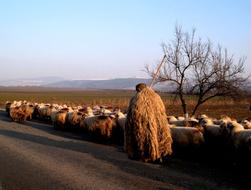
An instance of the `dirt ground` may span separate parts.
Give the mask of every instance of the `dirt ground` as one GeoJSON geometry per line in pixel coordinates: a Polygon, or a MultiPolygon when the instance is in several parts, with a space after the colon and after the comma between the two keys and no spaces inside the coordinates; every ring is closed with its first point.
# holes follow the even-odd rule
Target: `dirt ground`
{"type": "Polygon", "coordinates": [[[23,124],[15,123],[10,121],[5,112],[0,111],[0,189],[6,190],[63,189],[153,189],[186,190],[190,189],[197,190],[210,189],[214,190],[221,189],[250,189],[251,182],[244,174],[245,170],[236,167],[234,163],[226,161],[216,155],[211,155],[206,153],[194,155],[190,152],[187,154],[176,154],[167,159],[163,164],[144,163],[128,159],[121,146],[111,144],[107,145],[93,142],[88,135],[82,133],[80,134],[54,130],[51,125],[35,121],[28,121],[23,124]]]}

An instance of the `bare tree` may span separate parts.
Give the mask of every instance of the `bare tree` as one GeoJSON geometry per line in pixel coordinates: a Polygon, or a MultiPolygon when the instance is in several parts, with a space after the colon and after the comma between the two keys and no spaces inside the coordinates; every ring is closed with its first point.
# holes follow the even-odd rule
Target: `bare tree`
{"type": "Polygon", "coordinates": [[[155,76],[154,69],[150,69],[147,65],[146,70],[149,75],[155,78],[155,83],[167,82],[167,84],[171,84],[175,87],[175,91],[181,102],[181,106],[185,115],[187,112],[187,107],[185,95],[188,94],[194,94],[197,98],[197,102],[191,114],[194,115],[200,106],[207,101],[215,97],[222,96],[232,96],[238,94],[248,78],[243,76],[245,58],[241,58],[236,62],[233,56],[228,56],[227,50],[223,51],[221,47],[214,48],[209,40],[204,42],[199,38],[195,38],[195,30],[190,33],[184,33],[181,27],[175,26],[175,38],[171,43],[162,45],[164,52],[164,56],[163,58],[165,61],[163,65],[159,70],[159,74],[155,76]]]}

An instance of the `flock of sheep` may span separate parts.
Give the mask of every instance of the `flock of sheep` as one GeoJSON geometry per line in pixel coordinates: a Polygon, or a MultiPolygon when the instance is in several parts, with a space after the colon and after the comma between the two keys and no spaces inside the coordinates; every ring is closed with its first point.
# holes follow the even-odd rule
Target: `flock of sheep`
{"type": "Polygon", "coordinates": [[[68,130],[81,130],[89,133],[95,136],[95,137],[107,140],[117,140],[121,142],[121,137],[123,141],[123,124],[124,126],[126,116],[118,109],[108,109],[103,106],[85,107],[80,106],[72,107],[65,105],[37,103],[33,103],[25,101],[16,101],[12,102],[6,102],[6,110],[8,114],[13,121],[19,122],[23,122],[26,120],[30,120],[33,118],[52,122],[55,129],[68,130]]]}
{"type": "MultiPolygon", "coordinates": [[[[37,118],[45,120],[51,120],[55,129],[67,129],[82,130],[105,140],[115,140],[115,142],[123,144],[124,142],[124,130],[126,119],[126,114],[121,112],[119,109],[114,109],[100,106],[88,107],[76,106],[78,107],[70,107],[66,105],[50,104],[46,104],[42,103],[40,104],[23,101],[16,101],[12,102],[6,102],[6,111],[13,121],[20,122],[34,118],[37,118]]],[[[238,122],[236,120],[226,116],[219,119],[210,118],[206,115],[202,115],[197,118],[189,118],[168,116],[168,120],[172,138],[174,151],[178,150],[193,149],[199,149],[206,144],[214,145],[223,149],[227,148],[238,152],[243,151],[247,153],[251,153],[251,121],[245,120],[238,122]]]]}
{"type": "Polygon", "coordinates": [[[235,119],[233,119],[227,116],[223,116],[219,119],[214,119],[209,117],[205,115],[201,115],[198,119],[190,118],[187,120],[182,117],[176,118],[172,116],[168,117],[173,139],[174,139],[174,145],[176,142],[176,146],[181,147],[204,145],[204,144],[214,146],[212,147],[220,149],[219,151],[231,150],[237,153],[243,152],[251,154],[251,122],[246,119],[239,122],[235,119]]]}

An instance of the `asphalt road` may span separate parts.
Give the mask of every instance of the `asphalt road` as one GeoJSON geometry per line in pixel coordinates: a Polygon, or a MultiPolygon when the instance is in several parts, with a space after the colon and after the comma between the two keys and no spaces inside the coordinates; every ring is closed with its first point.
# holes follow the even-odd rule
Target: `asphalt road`
{"type": "Polygon", "coordinates": [[[51,125],[35,122],[27,122],[20,124],[10,121],[5,112],[0,111],[0,190],[17,190],[76,189],[107,189],[111,190],[128,189],[161,189],[159,190],[170,189],[180,190],[187,189],[245,189],[245,186],[237,186],[232,180],[222,174],[217,170],[189,161],[185,161],[177,159],[171,159],[168,165],[149,164],[131,160],[127,158],[121,147],[109,145],[99,144],[95,142],[89,141],[85,135],[61,131],[55,131],[51,125]]]}

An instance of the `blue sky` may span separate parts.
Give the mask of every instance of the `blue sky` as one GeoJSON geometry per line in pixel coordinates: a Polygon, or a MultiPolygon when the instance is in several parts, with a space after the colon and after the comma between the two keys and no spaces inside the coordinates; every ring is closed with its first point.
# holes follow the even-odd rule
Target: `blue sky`
{"type": "Polygon", "coordinates": [[[122,1],[114,0],[43,0],[15,0],[0,0],[0,60],[1,70],[0,80],[18,78],[29,78],[45,76],[58,76],[70,79],[99,79],[133,77],[143,77],[147,76],[143,70],[146,64],[156,64],[162,55],[161,43],[170,41],[173,36],[175,24],[183,25],[184,30],[189,31],[196,27],[197,34],[205,40],[209,38],[215,44],[219,43],[237,58],[243,56],[247,56],[246,65],[246,72],[251,74],[251,1],[245,0],[172,0],[126,0],[122,1]]]}

